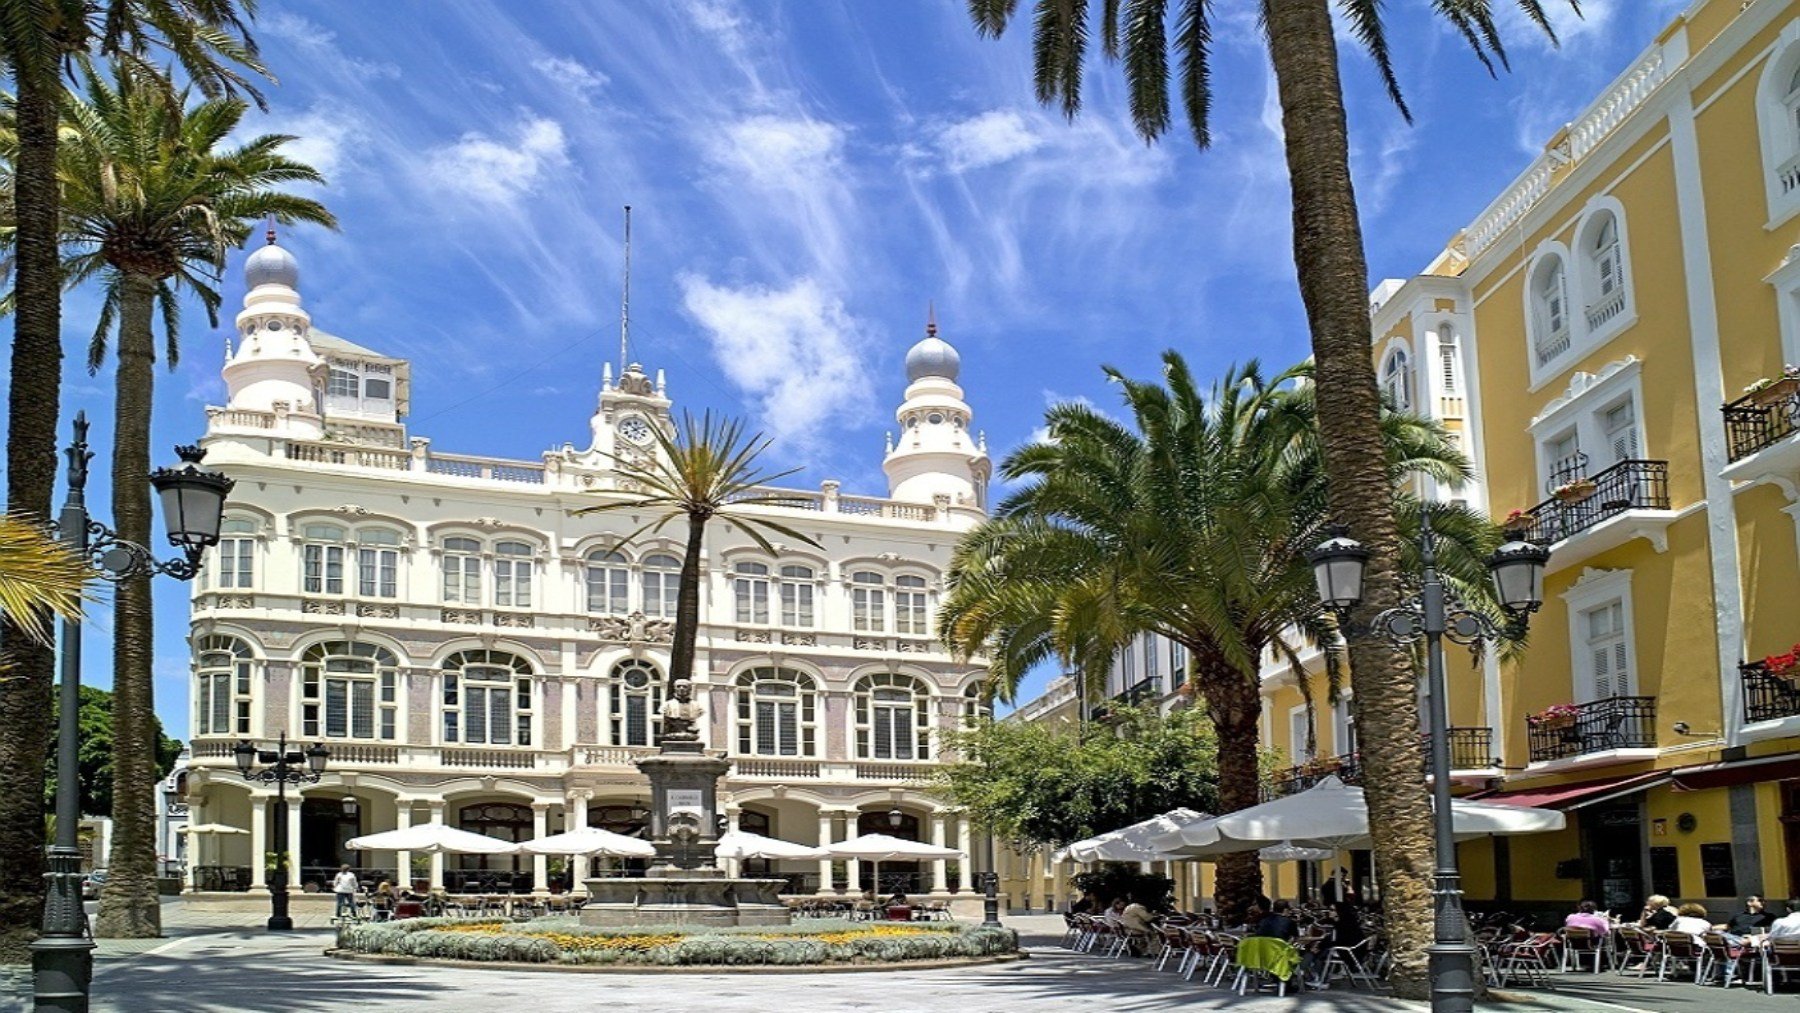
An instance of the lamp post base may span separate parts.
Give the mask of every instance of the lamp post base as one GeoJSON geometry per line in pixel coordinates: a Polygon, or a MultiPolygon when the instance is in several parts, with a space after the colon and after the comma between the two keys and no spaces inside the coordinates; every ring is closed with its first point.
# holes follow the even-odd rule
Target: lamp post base
{"type": "Polygon", "coordinates": [[[1475,997],[1475,948],[1467,943],[1435,943],[1427,948],[1431,986],[1431,1013],[1473,1013],[1475,997]]]}
{"type": "Polygon", "coordinates": [[[81,889],[80,855],[75,849],[60,847],[50,849],[44,922],[39,938],[31,943],[35,1009],[41,1013],[86,1013],[92,972],[94,943],[88,936],[81,889]]]}
{"type": "Polygon", "coordinates": [[[1004,928],[999,919],[997,888],[999,878],[997,873],[990,871],[983,874],[984,904],[984,919],[979,926],[983,928],[1004,928]]]}

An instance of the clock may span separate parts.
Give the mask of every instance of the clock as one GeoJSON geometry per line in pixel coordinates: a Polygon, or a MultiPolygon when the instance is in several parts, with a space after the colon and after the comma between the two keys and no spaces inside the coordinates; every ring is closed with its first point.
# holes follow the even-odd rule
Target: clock
{"type": "Polygon", "coordinates": [[[628,415],[620,421],[617,427],[617,432],[626,439],[638,445],[645,445],[652,441],[653,433],[650,424],[640,415],[628,415]]]}

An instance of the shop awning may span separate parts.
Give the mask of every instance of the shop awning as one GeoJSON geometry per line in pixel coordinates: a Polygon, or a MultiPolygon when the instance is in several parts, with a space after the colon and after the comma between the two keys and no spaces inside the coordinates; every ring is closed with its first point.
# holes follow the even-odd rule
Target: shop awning
{"type": "Polygon", "coordinates": [[[1800,758],[1790,754],[1720,762],[1679,769],[1673,772],[1674,787],[1679,790],[1703,790],[1752,783],[1800,778],[1800,758]]]}
{"type": "Polygon", "coordinates": [[[1567,811],[1616,799],[1640,792],[1667,782],[1671,779],[1669,772],[1652,772],[1618,778],[1569,784],[1552,785],[1539,788],[1479,793],[1467,797],[1485,802],[1562,810],[1567,811]]]}

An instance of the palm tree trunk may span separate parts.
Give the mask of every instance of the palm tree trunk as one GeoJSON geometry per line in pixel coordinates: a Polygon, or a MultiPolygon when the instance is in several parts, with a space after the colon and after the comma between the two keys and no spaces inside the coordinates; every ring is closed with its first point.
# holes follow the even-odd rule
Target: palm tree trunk
{"type": "MultiPolygon", "coordinates": [[[[133,574],[119,583],[116,593],[113,689],[114,737],[113,837],[108,880],[103,890],[96,935],[109,938],[142,938],[160,936],[160,905],[157,893],[154,789],[157,775],[152,673],[153,639],[150,574],[133,574]]],[[[153,314],[157,280],[148,274],[128,272],[124,275],[119,321],[112,489],[114,523],[121,538],[147,547],[151,545],[152,508],[148,476],[154,366],[153,314]]]]}
{"type": "Polygon", "coordinates": [[[691,680],[696,651],[698,623],[698,603],[702,553],[707,518],[688,515],[688,534],[679,580],[677,610],[668,677],[671,690],[677,681],[691,680]]]}
{"type": "MultiPolygon", "coordinates": [[[[1214,650],[1189,644],[1188,648],[1195,661],[1199,689],[1217,736],[1218,798],[1221,813],[1233,812],[1256,805],[1260,800],[1258,753],[1261,700],[1257,679],[1236,669],[1214,650]]],[[[1249,905],[1262,893],[1261,863],[1255,851],[1222,856],[1215,864],[1214,898],[1217,911],[1231,924],[1240,924],[1249,905]]]]}
{"type": "MultiPolygon", "coordinates": [[[[10,363],[7,458],[7,510],[50,519],[57,464],[56,443],[61,375],[60,293],[61,275],[56,239],[59,198],[56,176],[59,83],[53,69],[48,73],[18,72],[16,110],[18,147],[14,192],[17,234],[15,330],[10,363]]],[[[0,633],[0,769],[0,962],[29,959],[23,945],[34,937],[44,899],[45,853],[43,787],[51,733],[51,702],[54,680],[54,654],[50,645],[36,643],[8,623],[0,633]]]]}
{"type": "MultiPolygon", "coordinates": [[[[1265,5],[1270,52],[1278,86],[1292,192],[1295,257],[1316,363],[1319,426],[1332,512],[1371,552],[1358,626],[1399,600],[1398,535],[1379,427],[1379,396],[1372,360],[1372,339],[1367,298],[1368,274],[1349,166],[1347,127],[1328,0],[1269,0],[1265,5]]],[[[1357,634],[1349,642],[1353,687],[1362,721],[1365,786],[1385,916],[1394,947],[1396,994],[1421,997],[1427,988],[1425,948],[1431,940],[1431,881],[1433,854],[1429,802],[1416,752],[1419,718],[1412,671],[1404,655],[1370,634],[1357,634]]]]}

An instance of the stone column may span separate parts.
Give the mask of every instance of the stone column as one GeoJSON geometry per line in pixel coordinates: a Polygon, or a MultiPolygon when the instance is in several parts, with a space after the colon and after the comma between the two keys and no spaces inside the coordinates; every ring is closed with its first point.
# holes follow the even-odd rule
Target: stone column
{"type": "Polygon", "coordinates": [[[266,861],[268,830],[267,797],[262,795],[251,795],[251,889],[256,890],[266,890],[266,861]]]}
{"type": "MultiPolygon", "coordinates": [[[[588,892],[584,882],[590,876],[589,855],[578,855],[571,858],[571,893],[585,896],[588,892]]],[[[573,825],[567,825],[571,822],[565,818],[565,832],[585,828],[588,824],[588,811],[589,795],[585,791],[571,796],[573,808],[573,825]]]]}
{"type": "MultiPolygon", "coordinates": [[[[537,896],[548,895],[548,856],[543,854],[532,854],[532,865],[534,884],[533,894],[537,896]]],[[[535,802],[531,806],[533,814],[533,839],[540,839],[548,835],[547,818],[549,803],[535,802]]]]}
{"type": "Polygon", "coordinates": [[[1067,886],[1066,879],[1066,862],[1055,862],[1052,868],[1052,891],[1051,902],[1053,910],[1065,910],[1064,906],[1069,899],[1066,895],[1067,886]]]}
{"type": "Polygon", "coordinates": [[[958,879],[958,892],[967,893],[973,890],[973,875],[975,860],[975,854],[972,847],[972,832],[971,821],[966,811],[958,818],[958,848],[965,854],[959,862],[958,879]]]}
{"type": "Polygon", "coordinates": [[[301,878],[300,859],[301,810],[302,802],[299,793],[295,792],[288,802],[287,821],[287,843],[288,851],[286,856],[289,888],[292,893],[299,894],[303,885],[301,878]]]}
{"type": "Polygon", "coordinates": [[[1039,849],[1028,857],[1027,866],[1031,877],[1030,890],[1030,905],[1033,910],[1040,911],[1046,910],[1044,890],[1044,881],[1051,854],[1051,850],[1047,846],[1039,849]]]}
{"type": "MultiPolygon", "coordinates": [[[[831,813],[820,809],[818,817],[818,841],[820,848],[833,843],[833,817],[831,813]]],[[[833,890],[833,880],[832,876],[833,860],[828,857],[819,859],[819,892],[824,893],[833,890]]]]}
{"type": "MultiPolygon", "coordinates": [[[[947,860],[941,858],[932,860],[932,892],[938,894],[947,892],[947,860]]],[[[931,818],[932,843],[936,846],[941,847],[946,846],[945,816],[941,813],[932,813],[931,818]]]]}
{"type": "MultiPolygon", "coordinates": [[[[183,834],[185,845],[183,852],[183,893],[193,892],[197,887],[196,867],[205,864],[201,859],[202,842],[207,835],[183,834]]],[[[186,826],[199,826],[205,822],[206,806],[201,802],[190,802],[189,807],[189,814],[186,826]]]]}
{"type": "MultiPolygon", "coordinates": [[[[444,875],[444,856],[442,852],[433,852],[430,857],[430,890],[443,890],[445,886],[444,875]]],[[[430,800],[428,804],[429,810],[429,822],[440,824],[444,822],[445,803],[441,800],[430,800]]]]}
{"type": "MultiPolygon", "coordinates": [[[[395,851],[396,870],[394,883],[397,889],[408,890],[412,889],[411,851],[395,851]]],[[[401,799],[396,802],[395,828],[400,831],[411,827],[412,803],[411,799],[401,799]]]]}
{"type": "MultiPolygon", "coordinates": [[[[741,809],[734,807],[725,811],[728,821],[728,831],[734,832],[741,830],[741,809]]],[[[737,858],[727,858],[725,867],[727,876],[733,878],[739,878],[741,874],[741,860],[737,858]]]]}

